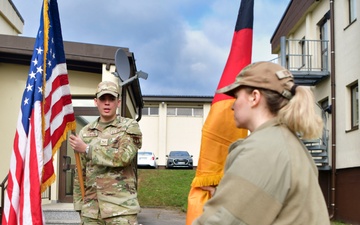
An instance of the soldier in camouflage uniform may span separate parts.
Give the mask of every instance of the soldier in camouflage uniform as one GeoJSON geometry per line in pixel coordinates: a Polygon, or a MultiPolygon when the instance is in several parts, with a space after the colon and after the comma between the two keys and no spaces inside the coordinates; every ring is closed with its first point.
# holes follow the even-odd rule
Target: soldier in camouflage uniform
{"type": "Polygon", "coordinates": [[[80,131],[79,135],[71,135],[69,138],[70,145],[76,151],[80,153],[81,162],[83,170],[85,197],[84,202],[82,198],[77,171],[76,171],[74,183],[74,209],[81,212],[81,216],[82,224],[137,224],[137,215],[140,211],[135,183],[136,182],[135,167],[133,160],[142,144],[142,135],[138,124],[135,120],[117,116],[116,109],[120,104],[118,87],[115,83],[108,81],[99,83],[94,101],[99,110],[100,116],[97,120],[87,125],[80,131]]]}

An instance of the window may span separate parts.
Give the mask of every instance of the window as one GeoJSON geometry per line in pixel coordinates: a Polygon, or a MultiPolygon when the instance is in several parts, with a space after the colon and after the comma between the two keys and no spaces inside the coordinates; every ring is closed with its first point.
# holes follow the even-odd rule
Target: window
{"type": "Polygon", "coordinates": [[[358,94],[358,83],[354,84],[355,85],[350,86],[351,96],[351,129],[357,129],[359,124],[359,111],[358,94]]]}
{"type": "Polygon", "coordinates": [[[324,99],[320,101],[319,100],[319,105],[323,111],[324,110],[326,112],[331,113],[331,109],[329,108],[332,106],[329,106],[329,102],[328,98],[326,98],[324,99]]]}
{"type": "Polygon", "coordinates": [[[167,110],[167,115],[174,115],[175,117],[176,113],[176,108],[172,108],[168,107],[167,110]]]}
{"type": "Polygon", "coordinates": [[[192,108],[177,108],[177,115],[180,116],[192,116],[192,108]]]}
{"type": "Polygon", "coordinates": [[[157,107],[144,107],[142,110],[142,115],[146,116],[147,115],[158,115],[159,113],[159,108],[157,107]]]}
{"type": "Polygon", "coordinates": [[[159,108],[157,107],[149,107],[149,115],[158,115],[159,113],[159,108]]]}
{"type": "Polygon", "coordinates": [[[194,110],[194,116],[203,116],[203,109],[201,108],[196,108],[192,109],[194,110]]]}
{"type": "Polygon", "coordinates": [[[168,107],[167,110],[167,115],[170,116],[186,116],[199,117],[203,116],[203,108],[199,108],[181,107],[168,107]]]}
{"type": "Polygon", "coordinates": [[[307,54],[306,49],[305,38],[304,36],[300,42],[301,47],[302,63],[301,67],[304,67],[306,64],[306,60],[307,54]]]}
{"type": "Polygon", "coordinates": [[[349,6],[349,22],[350,24],[356,20],[356,1],[358,0],[348,0],[349,4],[348,2],[349,6]]]}
{"type": "Polygon", "coordinates": [[[329,22],[330,16],[330,11],[328,11],[323,17],[317,25],[319,26],[320,30],[321,50],[320,48],[321,54],[321,70],[328,70],[328,48],[330,24],[329,22]]]}

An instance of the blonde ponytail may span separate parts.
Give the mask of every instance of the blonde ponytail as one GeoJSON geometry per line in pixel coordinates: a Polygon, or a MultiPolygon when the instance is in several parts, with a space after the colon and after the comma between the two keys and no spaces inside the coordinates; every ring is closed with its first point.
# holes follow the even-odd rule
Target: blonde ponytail
{"type": "Polygon", "coordinates": [[[313,94],[309,87],[298,86],[295,93],[294,97],[283,107],[279,111],[277,115],[280,122],[287,125],[289,129],[298,134],[304,139],[316,139],[320,137],[322,133],[323,127],[323,122],[320,116],[316,114],[315,107],[315,102],[313,94]]]}

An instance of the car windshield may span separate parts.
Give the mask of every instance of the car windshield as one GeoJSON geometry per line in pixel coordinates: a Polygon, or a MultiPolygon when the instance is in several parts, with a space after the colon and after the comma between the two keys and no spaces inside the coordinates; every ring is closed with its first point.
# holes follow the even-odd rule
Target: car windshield
{"type": "Polygon", "coordinates": [[[138,155],[145,155],[150,156],[153,154],[150,152],[138,152],[138,155]]]}
{"type": "Polygon", "coordinates": [[[170,156],[189,156],[189,153],[185,151],[172,151],[174,152],[170,152],[170,156]]]}

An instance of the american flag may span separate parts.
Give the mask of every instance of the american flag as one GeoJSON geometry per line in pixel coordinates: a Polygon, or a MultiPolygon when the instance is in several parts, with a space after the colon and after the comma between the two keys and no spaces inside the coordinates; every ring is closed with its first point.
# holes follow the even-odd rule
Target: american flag
{"type": "Polygon", "coordinates": [[[4,208],[2,220],[3,225],[45,224],[41,204],[41,194],[55,179],[55,175],[53,165],[53,156],[64,140],[68,131],[75,129],[75,120],[70,92],[67,70],[57,3],[57,0],[44,0],[40,21],[40,27],[37,35],[30,67],[22,99],[13,146],[13,150],[10,163],[10,168],[8,176],[8,185],[6,191],[4,208]]]}

